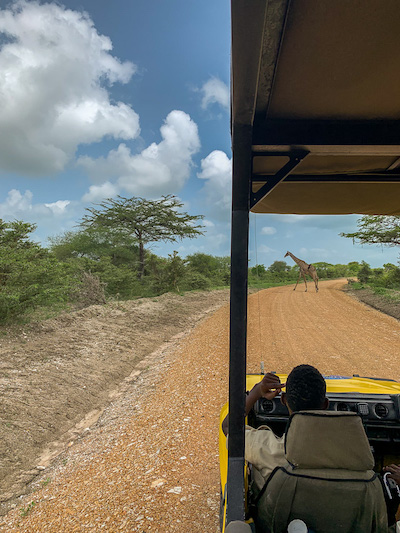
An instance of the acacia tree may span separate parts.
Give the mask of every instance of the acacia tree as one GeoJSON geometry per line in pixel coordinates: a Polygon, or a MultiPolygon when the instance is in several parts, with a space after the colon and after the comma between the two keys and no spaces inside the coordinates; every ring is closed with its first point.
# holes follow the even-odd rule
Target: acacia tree
{"type": "Polygon", "coordinates": [[[149,200],[139,197],[126,198],[119,196],[115,199],[109,198],[94,207],[86,209],[88,213],[82,219],[80,226],[84,228],[106,227],[113,231],[127,236],[134,237],[139,247],[139,271],[138,276],[140,280],[144,274],[145,258],[145,245],[152,242],[175,242],[184,238],[193,238],[203,234],[201,225],[197,223],[204,217],[200,215],[193,215],[180,211],[184,204],[179,199],[172,195],[167,195],[158,200],[149,200]]]}
{"type": "Polygon", "coordinates": [[[289,271],[292,268],[284,261],[276,260],[268,267],[268,271],[272,273],[277,273],[277,274],[289,271]]]}
{"type": "Polygon", "coordinates": [[[358,231],[351,233],[341,233],[340,236],[350,238],[363,244],[381,244],[389,246],[393,246],[400,245],[400,215],[391,216],[372,215],[367,215],[360,218],[357,223],[358,231]]]}
{"type": "Polygon", "coordinates": [[[124,261],[137,263],[138,255],[138,246],[136,241],[133,237],[126,235],[118,234],[114,231],[110,231],[109,228],[97,225],[94,227],[90,227],[76,231],[67,231],[60,235],[49,237],[50,249],[58,259],[64,261],[73,258],[87,258],[98,262],[102,257],[110,257],[113,263],[124,261]]]}

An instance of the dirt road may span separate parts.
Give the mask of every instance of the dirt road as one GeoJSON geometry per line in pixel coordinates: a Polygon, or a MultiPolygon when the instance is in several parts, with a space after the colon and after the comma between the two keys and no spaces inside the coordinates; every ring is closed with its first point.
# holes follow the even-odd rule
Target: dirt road
{"type": "Polygon", "coordinates": [[[344,281],[322,281],[319,294],[312,291],[305,293],[302,287],[294,291],[284,287],[270,289],[252,296],[249,317],[249,353],[248,372],[259,371],[261,359],[265,362],[265,367],[278,371],[285,371],[302,361],[317,366],[324,375],[334,374],[351,375],[355,373],[400,380],[400,330],[398,321],[375,310],[351,298],[341,290],[344,281]]]}
{"type": "MultiPolygon", "coordinates": [[[[171,344],[148,355],[136,368],[97,422],[79,438],[73,438],[64,453],[31,484],[32,492],[16,503],[16,508],[0,519],[0,531],[10,533],[17,531],[29,533],[103,531],[145,532],[216,533],[218,529],[219,480],[217,451],[218,413],[227,396],[228,306],[224,305],[211,316],[203,319],[190,333],[171,344]]],[[[372,375],[399,379],[400,325],[398,321],[358,302],[340,290],[344,281],[330,281],[320,283],[320,293],[306,292],[300,287],[294,292],[291,287],[274,288],[252,295],[249,300],[249,371],[258,371],[263,360],[266,370],[287,371],[296,364],[304,362],[316,365],[323,373],[372,375]]]]}

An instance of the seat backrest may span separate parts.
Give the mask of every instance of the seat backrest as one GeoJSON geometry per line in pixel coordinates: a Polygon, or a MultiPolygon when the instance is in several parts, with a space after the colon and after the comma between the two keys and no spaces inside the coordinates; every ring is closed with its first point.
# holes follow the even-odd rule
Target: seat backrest
{"type": "Polygon", "coordinates": [[[244,522],[238,521],[233,521],[228,524],[228,525],[225,531],[227,533],[251,533],[251,529],[250,525],[244,522]]]}
{"type": "Polygon", "coordinates": [[[354,413],[342,413],[327,411],[305,411],[292,414],[289,421],[285,439],[285,454],[290,466],[277,468],[271,476],[264,492],[258,503],[258,529],[275,533],[285,532],[290,521],[296,519],[302,519],[311,530],[317,533],[352,533],[387,532],[387,514],[381,484],[373,470],[374,461],[360,417],[354,413]]]}

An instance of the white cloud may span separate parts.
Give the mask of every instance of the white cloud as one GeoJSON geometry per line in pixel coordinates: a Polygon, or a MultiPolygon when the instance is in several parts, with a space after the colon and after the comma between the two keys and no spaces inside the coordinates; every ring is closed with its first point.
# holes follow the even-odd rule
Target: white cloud
{"type": "Polygon", "coordinates": [[[207,109],[211,105],[215,103],[221,105],[224,109],[229,109],[230,97],[229,89],[227,85],[218,78],[212,77],[208,81],[204,83],[200,90],[202,94],[202,100],[201,105],[203,109],[207,109]]]}
{"type": "Polygon", "coordinates": [[[30,190],[26,190],[23,194],[17,189],[13,189],[9,191],[4,203],[0,203],[0,218],[11,219],[19,219],[35,221],[35,217],[52,217],[66,214],[67,209],[71,202],[68,200],[59,200],[53,203],[33,204],[33,195],[30,190]]]}
{"type": "Polygon", "coordinates": [[[203,219],[202,224],[204,227],[209,228],[215,227],[215,225],[212,221],[207,219],[203,219]]]}
{"type": "Polygon", "coordinates": [[[130,193],[135,195],[158,196],[175,192],[181,189],[189,177],[192,164],[192,156],[200,149],[200,142],[196,123],[192,121],[189,115],[179,110],[174,110],[168,114],[164,124],[160,129],[162,140],[159,144],[153,143],[139,154],[132,155],[130,149],[124,144],[120,144],[118,149],[110,151],[107,157],[95,159],[88,157],[79,157],[78,164],[85,168],[93,180],[101,181],[112,178],[118,178],[118,186],[130,193]]]}
{"type": "Polygon", "coordinates": [[[11,215],[14,213],[28,211],[32,209],[32,203],[31,205],[33,195],[31,191],[27,190],[22,196],[21,192],[15,189],[10,190],[4,203],[0,203],[0,213],[2,217],[7,215],[11,215]]]}
{"type": "Polygon", "coordinates": [[[268,226],[266,226],[261,229],[261,234],[264,235],[272,235],[276,233],[277,232],[276,228],[268,226]]]}
{"type": "Polygon", "coordinates": [[[66,209],[70,203],[70,201],[66,200],[60,200],[53,203],[45,203],[44,205],[52,211],[54,215],[61,215],[65,213],[66,209]]]}
{"type": "Polygon", "coordinates": [[[299,258],[307,262],[311,262],[328,261],[326,262],[337,263],[336,259],[334,259],[337,252],[334,248],[331,249],[311,247],[307,248],[302,246],[297,252],[292,250],[291,250],[294,255],[299,258]]]}
{"type": "Polygon", "coordinates": [[[66,200],[59,200],[49,203],[35,203],[33,193],[29,190],[22,192],[16,189],[12,189],[8,193],[4,201],[0,205],[0,217],[6,221],[17,220],[21,220],[32,223],[37,225],[37,230],[33,233],[32,237],[34,241],[41,241],[45,246],[49,235],[59,234],[65,231],[74,229],[78,220],[82,215],[82,206],[77,202],[66,200]]]}
{"type": "Polygon", "coordinates": [[[127,83],[137,68],[130,62],[121,62],[111,55],[112,44],[109,38],[98,34],[88,15],[67,9],[53,3],[43,4],[33,1],[20,0],[0,12],[0,32],[5,38],[0,48],[0,157],[0,168],[7,171],[37,175],[49,174],[61,171],[73,156],[79,144],[97,142],[107,135],[115,138],[130,139],[139,135],[139,117],[128,105],[120,102],[111,103],[106,85],[110,86],[116,82],[127,83]]]}
{"type": "Polygon", "coordinates": [[[198,178],[205,180],[204,190],[206,194],[207,198],[208,209],[212,212],[215,217],[221,219],[226,219],[230,213],[231,205],[231,198],[232,162],[223,151],[215,150],[209,154],[206,158],[201,161],[201,171],[198,175],[198,178]]]}
{"type": "Polygon", "coordinates": [[[337,253],[337,251],[332,249],[330,250],[323,248],[311,248],[310,251],[314,254],[323,254],[325,255],[331,253],[337,253]]]}
{"type": "Polygon", "coordinates": [[[271,248],[265,245],[260,245],[258,248],[258,252],[263,253],[269,254],[278,252],[277,251],[277,250],[271,248]]]}
{"type": "Polygon", "coordinates": [[[215,232],[207,233],[207,235],[199,238],[192,242],[188,240],[178,246],[174,245],[174,249],[176,249],[180,255],[184,257],[198,252],[208,254],[219,256],[224,256],[229,255],[229,243],[230,241],[229,236],[226,232],[222,232],[215,228],[215,232]]]}
{"type": "Polygon", "coordinates": [[[275,215],[277,220],[280,222],[287,224],[298,224],[306,220],[311,219],[312,219],[313,215],[275,215]]]}
{"type": "Polygon", "coordinates": [[[89,191],[82,197],[82,202],[95,202],[100,201],[107,198],[112,198],[118,194],[118,187],[113,184],[109,182],[106,182],[100,185],[93,185],[89,187],[89,191]]]}
{"type": "Polygon", "coordinates": [[[152,247],[152,251],[158,255],[165,257],[174,250],[178,251],[179,255],[183,257],[199,252],[216,256],[229,256],[230,252],[230,228],[229,224],[216,221],[212,222],[203,218],[204,231],[204,235],[200,236],[195,239],[185,239],[178,243],[155,243],[152,247]]]}

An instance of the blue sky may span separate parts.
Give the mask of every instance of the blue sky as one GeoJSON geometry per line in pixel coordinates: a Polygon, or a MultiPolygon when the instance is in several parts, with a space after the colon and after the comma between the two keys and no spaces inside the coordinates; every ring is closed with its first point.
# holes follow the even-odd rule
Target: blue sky
{"type": "MultiPolygon", "coordinates": [[[[176,249],[183,257],[198,251],[215,255],[230,255],[230,183],[231,161],[229,123],[230,6],[229,0],[69,0],[63,3],[27,1],[2,2],[0,14],[0,217],[7,220],[20,219],[38,224],[35,238],[45,244],[48,237],[73,229],[89,206],[116,195],[158,198],[164,194],[174,194],[182,200],[187,212],[204,215],[204,236],[170,245],[154,244],[151,250],[164,256],[176,249]]],[[[326,217],[275,215],[250,215],[250,261],[268,265],[282,259],[287,250],[310,262],[322,261],[341,263],[364,259],[373,266],[397,262],[398,252],[394,249],[371,246],[359,247],[337,234],[355,230],[357,216],[326,217]]]]}

